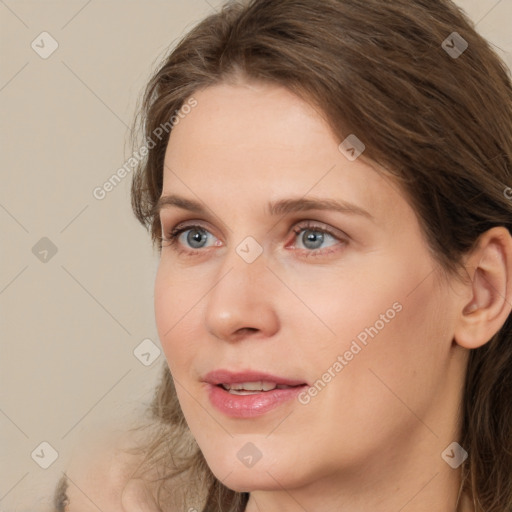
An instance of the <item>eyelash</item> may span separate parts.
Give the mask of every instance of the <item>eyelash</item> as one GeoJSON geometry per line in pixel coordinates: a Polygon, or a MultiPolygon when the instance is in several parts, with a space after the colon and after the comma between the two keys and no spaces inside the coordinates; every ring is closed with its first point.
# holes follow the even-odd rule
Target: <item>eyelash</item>
{"type": "MultiPolygon", "coordinates": [[[[206,228],[198,224],[190,224],[188,225],[179,225],[170,231],[167,236],[162,237],[162,242],[167,242],[168,246],[180,254],[185,254],[189,256],[195,256],[206,251],[203,249],[183,249],[179,247],[178,238],[184,232],[195,229],[201,232],[209,232],[206,228]]],[[[307,230],[324,234],[327,234],[341,243],[342,241],[339,236],[329,229],[315,224],[310,221],[306,221],[294,227],[293,232],[297,236],[302,232],[307,230]]],[[[324,249],[316,249],[312,250],[304,249],[299,249],[306,252],[305,257],[324,256],[337,250],[333,248],[339,244],[336,244],[324,249]]]]}

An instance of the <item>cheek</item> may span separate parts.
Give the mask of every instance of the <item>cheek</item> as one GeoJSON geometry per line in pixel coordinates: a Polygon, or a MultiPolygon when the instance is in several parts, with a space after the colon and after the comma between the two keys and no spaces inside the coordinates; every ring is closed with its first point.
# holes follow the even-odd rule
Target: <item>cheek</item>
{"type": "Polygon", "coordinates": [[[322,399],[318,400],[318,412],[328,404],[336,411],[335,404],[343,404],[334,415],[338,418],[333,424],[344,425],[348,436],[358,431],[363,433],[376,441],[376,437],[398,437],[417,425],[416,415],[423,418],[428,409],[442,393],[450,347],[450,326],[442,306],[449,306],[435,290],[431,283],[424,283],[421,288],[410,294],[395,286],[394,291],[383,293],[360,311],[353,310],[353,315],[344,314],[338,325],[342,329],[343,321],[348,330],[347,336],[341,336],[339,344],[331,349],[330,358],[324,358],[319,366],[318,378],[342,355],[346,362],[336,378],[325,389],[325,402],[321,405],[322,399]],[[394,303],[398,307],[390,314],[388,310],[394,303]],[[350,411],[350,419],[347,423],[346,411],[350,411]],[[383,313],[385,320],[379,319],[383,313]]]}
{"type": "Polygon", "coordinates": [[[305,360],[315,362],[312,366],[319,372],[329,361],[334,362],[339,354],[343,354],[350,349],[355,339],[361,347],[361,353],[369,351],[370,344],[376,344],[385,337],[392,339],[406,327],[411,328],[410,319],[404,320],[408,315],[406,310],[410,310],[408,293],[411,289],[406,283],[415,279],[406,279],[403,270],[373,261],[373,265],[355,265],[349,269],[341,268],[328,273],[323,270],[310,271],[307,279],[296,279],[292,287],[299,300],[289,296],[283,303],[287,305],[286,309],[282,309],[283,325],[291,326],[299,336],[294,338],[301,342],[300,349],[305,355],[305,360]]]}
{"type": "MultiPolygon", "coordinates": [[[[325,283],[313,294],[307,295],[307,303],[313,311],[319,311],[321,319],[335,334],[330,333],[319,321],[313,329],[310,319],[290,311],[289,323],[295,318],[301,332],[313,333],[315,340],[303,338],[301,349],[310,370],[310,379],[315,382],[320,378],[318,398],[313,398],[321,411],[322,403],[344,404],[353,412],[356,423],[367,424],[386,418],[393,423],[394,419],[412,416],[402,401],[414,410],[424,410],[439,390],[448,360],[452,334],[448,297],[436,287],[428,260],[412,259],[407,266],[398,257],[371,267],[359,268],[342,280],[318,280],[325,283]]],[[[345,417],[339,422],[347,423],[345,417]]]]}
{"type": "Polygon", "coordinates": [[[154,305],[156,326],[163,351],[172,374],[177,375],[184,372],[189,367],[194,355],[198,354],[200,336],[195,336],[192,330],[198,328],[199,324],[197,319],[202,307],[201,297],[206,293],[198,287],[187,285],[185,281],[179,277],[179,272],[170,272],[165,263],[161,263],[158,269],[155,281],[154,294],[154,305]]]}

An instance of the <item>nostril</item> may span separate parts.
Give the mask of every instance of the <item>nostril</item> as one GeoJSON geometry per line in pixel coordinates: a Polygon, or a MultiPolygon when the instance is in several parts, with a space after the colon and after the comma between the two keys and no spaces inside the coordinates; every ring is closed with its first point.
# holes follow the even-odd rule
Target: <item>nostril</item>
{"type": "Polygon", "coordinates": [[[250,332],[256,332],[259,330],[256,328],[245,327],[247,328],[242,328],[238,330],[239,333],[250,332]]]}

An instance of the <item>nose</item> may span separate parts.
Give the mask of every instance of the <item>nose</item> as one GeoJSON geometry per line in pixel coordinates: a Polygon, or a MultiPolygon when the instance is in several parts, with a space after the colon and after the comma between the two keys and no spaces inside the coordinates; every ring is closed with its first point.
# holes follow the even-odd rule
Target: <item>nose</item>
{"type": "Polygon", "coordinates": [[[264,251],[254,262],[248,263],[233,249],[226,257],[213,287],[206,299],[205,326],[208,332],[217,338],[229,342],[238,341],[249,336],[263,339],[274,335],[279,329],[279,318],[277,310],[278,298],[277,287],[283,285],[266,266],[267,261],[264,251]]]}

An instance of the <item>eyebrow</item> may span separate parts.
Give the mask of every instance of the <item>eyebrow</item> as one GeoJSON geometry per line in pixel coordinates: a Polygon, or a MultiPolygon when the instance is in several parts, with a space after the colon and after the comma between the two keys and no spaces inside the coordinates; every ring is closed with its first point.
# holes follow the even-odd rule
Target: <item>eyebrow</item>
{"type": "MultiPolygon", "coordinates": [[[[342,200],[336,200],[329,198],[290,198],[268,203],[267,208],[268,213],[272,216],[279,216],[297,212],[313,210],[327,210],[363,216],[373,221],[374,217],[366,210],[352,203],[342,200]]],[[[154,216],[158,216],[161,210],[171,207],[175,207],[199,214],[207,215],[207,208],[200,202],[174,194],[170,195],[163,195],[159,198],[152,211],[154,216]]]]}

